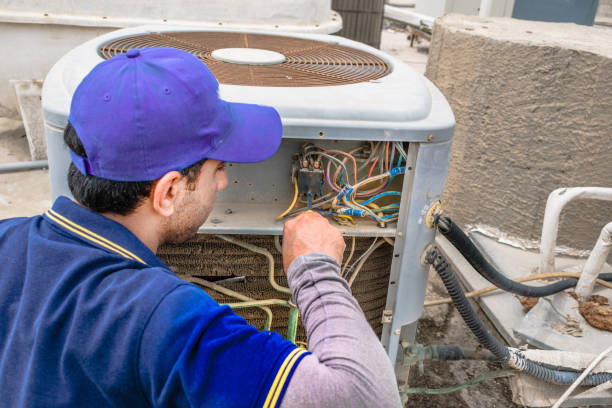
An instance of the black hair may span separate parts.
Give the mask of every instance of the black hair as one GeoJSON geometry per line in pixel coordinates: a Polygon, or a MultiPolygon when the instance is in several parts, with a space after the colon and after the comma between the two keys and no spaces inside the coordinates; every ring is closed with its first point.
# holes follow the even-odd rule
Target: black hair
{"type": "MultiPolygon", "coordinates": [[[[90,175],[83,175],[71,161],[67,177],[70,190],[77,202],[94,211],[100,213],[110,212],[122,215],[127,215],[134,211],[150,193],[156,181],[139,181],[131,182],[110,180],[90,175]]],[[[73,126],[69,122],[64,132],[64,143],[76,154],[83,157],[87,157],[85,150],[73,126]]],[[[207,159],[203,159],[179,171],[187,180],[188,184],[192,184],[198,179],[202,166],[207,159]]]]}

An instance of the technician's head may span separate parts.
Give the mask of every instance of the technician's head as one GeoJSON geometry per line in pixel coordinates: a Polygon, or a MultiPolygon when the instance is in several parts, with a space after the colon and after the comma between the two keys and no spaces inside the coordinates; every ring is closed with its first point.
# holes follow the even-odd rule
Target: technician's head
{"type": "Polygon", "coordinates": [[[85,77],[74,93],[69,120],[64,136],[72,158],[68,176],[69,187],[76,201],[96,212],[128,216],[137,212],[146,212],[164,227],[165,241],[180,242],[192,236],[209,215],[218,192],[228,184],[223,162],[250,163],[265,160],[276,151],[280,143],[282,128],[279,114],[271,107],[227,102],[218,98],[218,83],[204,63],[190,53],[170,48],[134,49],[99,64],[85,77]]]}

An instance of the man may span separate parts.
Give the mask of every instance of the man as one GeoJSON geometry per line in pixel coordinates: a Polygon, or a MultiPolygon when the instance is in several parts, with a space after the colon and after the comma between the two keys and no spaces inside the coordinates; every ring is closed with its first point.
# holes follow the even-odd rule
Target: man
{"type": "Polygon", "coordinates": [[[75,91],[64,138],[72,159],[67,180],[76,201],[61,196],[44,216],[4,220],[0,225],[0,256],[3,266],[0,289],[0,406],[14,407],[59,406],[97,407],[128,406],[266,407],[319,406],[391,407],[400,405],[391,364],[338,271],[345,245],[340,233],[321,216],[311,212],[284,224],[283,265],[309,337],[309,351],[295,347],[276,333],[260,332],[195,286],[179,279],[154,255],[161,243],[182,242],[192,237],[210,213],[217,193],[227,185],[224,161],[248,163],[265,160],[277,150],[283,129],[277,111],[268,107],[224,102],[217,97],[218,83],[205,65],[191,54],[171,48],[151,48],[131,51],[97,65],[75,91]]]}

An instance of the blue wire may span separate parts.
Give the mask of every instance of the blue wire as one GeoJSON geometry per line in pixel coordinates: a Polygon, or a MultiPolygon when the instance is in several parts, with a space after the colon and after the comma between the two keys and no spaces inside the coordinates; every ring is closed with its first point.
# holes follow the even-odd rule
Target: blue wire
{"type": "Polygon", "coordinates": [[[308,194],[308,198],[307,203],[308,210],[311,210],[312,208],[312,202],[311,193],[309,190],[308,194]]]}
{"type": "Polygon", "coordinates": [[[365,201],[360,204],[362,205],[366,205],[375,200],[384,196],[393,195],[401,196],[401,193],[393,191],[389,191],[391,192],[383,192],[373,197],[372,197],[365,201]]]}
{"type": "Polygon", "coordinates": [[[316,208],[314,209],[318,211],[324,215],[328,216],[332,216],[333,214],[332,212],[328,212],[320,208],[316,208]]]}

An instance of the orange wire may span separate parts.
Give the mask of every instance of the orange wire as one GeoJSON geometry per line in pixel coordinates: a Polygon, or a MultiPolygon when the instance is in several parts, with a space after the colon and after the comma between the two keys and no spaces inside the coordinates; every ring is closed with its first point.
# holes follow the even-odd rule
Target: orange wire
{"type": "MultiPolygon", "coordinates": [[[[352,160],[354,168],[353,167],[354,178],[354,182],[356,185],[357,181],[357,165],[355,157],[352,154],[337,150],[327,150],[323,148],[320,149],[324,151],[324,152],[330,154],[328,153],[340,154],[344,155],[352,160]]],[[[339,174],[340,167],[338,169],[335,176],[334,177],[334,181],[335,183],[335,178],[337,174],[339,174]]],[[[346,163],[346,159],[342,162],[342,163],[346,163]]],[[[355,151],[355,150],[351,152],[351,153],[355,151]]]]}
{"type": "Polygon", "coordinates": [[[377,157],[371,167],[368,174],[368,178],[371,177],[373,171],[376,164],[378,163],[379,157],[377,157]]]}
{"type": "Polygon", "coordinates": [[[389,142],[386,142],[385,145],[385,165],[386,171],[389,171],[389,142]]]}

